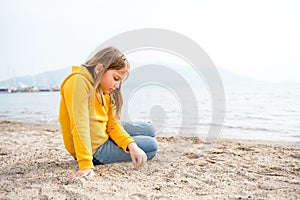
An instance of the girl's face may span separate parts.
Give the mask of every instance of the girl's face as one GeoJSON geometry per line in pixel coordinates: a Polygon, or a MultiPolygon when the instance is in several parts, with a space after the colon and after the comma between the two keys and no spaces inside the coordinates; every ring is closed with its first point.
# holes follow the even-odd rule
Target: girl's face
{"type": "Polygon", "coordinates": [[[125,77],[128,73],[128,69],[129,68],[125,67],[124,68],[117,70],[112,69],[108,70],[102,75],[101,79],[100,86],[104,94],[108,94],[112,93],[115,89],[119,87],[120,83],[125,77]]]}

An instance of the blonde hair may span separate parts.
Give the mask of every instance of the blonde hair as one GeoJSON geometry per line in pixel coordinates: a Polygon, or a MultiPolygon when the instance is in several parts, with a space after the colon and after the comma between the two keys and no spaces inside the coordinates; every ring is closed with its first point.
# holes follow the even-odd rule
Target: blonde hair
{"type": "MultiPolygon", "coordinates": [[[[130,68],[130,66],[126,58],[121,51],[114,47],[107,47],[99,51],[89,60],[84,64],[83,64],[89,71],[92,75],[94,79],[94,89],[95,90],[90,93],[96,92],[96,97],[97,95],[98,100],[104,104],[104,100],[102,98],[102,92],[100,86],[101,79],[103,74],[108,70],[113,69],[113,70],[117,70],[121,69],[125,67],[130,68]],[[99,64],[103,65],[102,69],[96,74],[95,71],[95,67],[99,64]]],[[[111,102],[114,106],[115,110],[115,117],[116,119],[120,119],[122,104],[123,106],[123,99],[121,91],[121,87],[122,81],[117,88],[110,94],[111,98],[111,102]]]]}

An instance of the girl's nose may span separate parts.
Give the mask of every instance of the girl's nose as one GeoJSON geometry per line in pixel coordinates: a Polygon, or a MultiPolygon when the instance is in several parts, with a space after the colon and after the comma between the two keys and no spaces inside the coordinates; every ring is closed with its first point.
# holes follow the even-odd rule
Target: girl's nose
{"type": "Polygon", "coordinates": [[[120,82],[118,82],[116,83],[114,88],[117,89],[115,88],[119,88],[120,82]]]}

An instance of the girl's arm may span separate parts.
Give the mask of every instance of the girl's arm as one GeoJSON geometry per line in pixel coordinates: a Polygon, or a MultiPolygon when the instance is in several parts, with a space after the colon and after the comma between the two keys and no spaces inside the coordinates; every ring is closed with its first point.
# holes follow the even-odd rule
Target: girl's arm
{"type": "Polygon", "coordinates": [[[86,169],[90,169],[94,168],[92,161],[92,151],[90,135],[89,120],[88,97],[90,89],[88,81],[83,76],[79,75],[74,75],[66,82],[63,89],[63,93],[66,106],[70,119],[70,127],[73,138],[74,148],[79,166],[80,170],[86,169]]]}
{"type": "Polygon", "coordinates": [[[109,100],[108,102],[107,100],[108,108],[108,120],[107,124],[106,131],[111,139],[120,147],[125,151],[127,151],[127,146],[128,148],[129,143],[134,142],[134,140],[124,129],[120,122],[121,121],[115,120],[115,118],[113,113],[113,109],[109,100]]]}
{"type": "Polygon", "coordinates": [[[107,103],[109,107],[108,112],[107,132],[112,140],[120,147],[125,151],[129,150],[131,158],[135,168],[139,168],[143,166],[147,159],[147,157],[144,151],[138,147],[134,140],[124,129],[120,122],[120,121],[115,120],[113,113],[113,108],[111,107],[110,100],[107,103]]]}

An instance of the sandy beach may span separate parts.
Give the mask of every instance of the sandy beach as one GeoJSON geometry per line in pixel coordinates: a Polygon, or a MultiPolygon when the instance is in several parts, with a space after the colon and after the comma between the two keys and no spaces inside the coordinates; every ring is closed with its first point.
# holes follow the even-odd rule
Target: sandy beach
{"type": "Polygon", "coordinates": [[[70,179],[69,175],[78,169],[77,163],[68,154],[64,148],[58,125],[26,123],[6,121],[0,121],[0,157],[1,161],[0,178],[0,199],[300,199],[300,143],[288,143],[242,140],[219,140],[214,144],[206,144],[202,138],[174,137],[158,134],[159,150],[157,155],[152,161],[148,161],[142,169],[135,170],[130,162],[96,166],[94,177],[70,179]]]}

